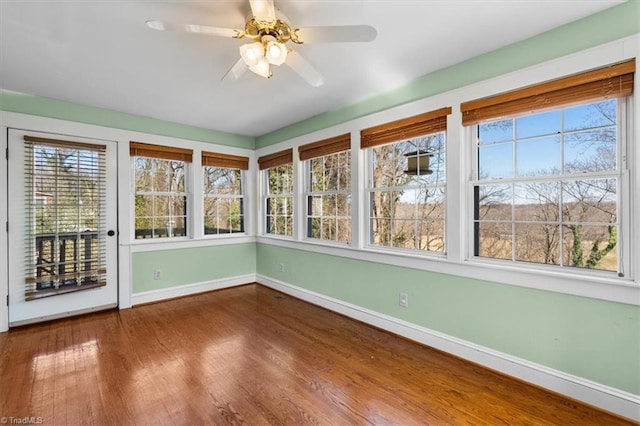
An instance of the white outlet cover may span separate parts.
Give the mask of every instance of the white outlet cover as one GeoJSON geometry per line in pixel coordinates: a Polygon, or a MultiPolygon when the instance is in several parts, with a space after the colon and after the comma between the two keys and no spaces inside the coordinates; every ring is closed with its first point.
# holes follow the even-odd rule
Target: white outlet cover
{"type": "Polygon", "coordinates": [[[399,293],[399,305],[403,307],[408,307],[408,294],[406,293],[399,293]]]}

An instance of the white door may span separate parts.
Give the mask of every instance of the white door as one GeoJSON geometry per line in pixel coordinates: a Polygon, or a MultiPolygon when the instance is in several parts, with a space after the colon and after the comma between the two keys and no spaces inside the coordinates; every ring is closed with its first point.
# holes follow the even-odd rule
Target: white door
{"type": "Polygon", "coordinates": [[[113,307],[117,306],[117,146],[115,142],[10,129],[8,137],[9,158],[8,165],[9,225],[9,325],[13,326],[113,307]]]}

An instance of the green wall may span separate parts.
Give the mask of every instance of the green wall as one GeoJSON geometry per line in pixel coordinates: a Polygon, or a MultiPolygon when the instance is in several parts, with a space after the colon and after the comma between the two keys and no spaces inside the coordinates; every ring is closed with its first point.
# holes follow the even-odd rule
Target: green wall
{"type": "Polygon", "coordinates": [[[84,123],[178,138],[241,148],[255,149],[255,138],[227,133],[170,122],[99,108],[85,106],[63,101],[3,90],[0,90],[0,110],[15,112],[84,123]]]}
{"type": "Polygon", "coordinates": [[[132,253],[132,293],[137,293],[171,287],[239,276],[249,274],[254,274],[256,269],[256,256],[255,243],[245,243],[193,248],[175,249],[132,253]],[[160,280],[154,280],[153,277],[155,269],[159,269],[163,272],[160,280]]]}
{"type": "Polygon", "coordinates": [[[628,2],[525,40],[510,45],[441,70],[428,74],[392,91],[374,95],[367,99],[308,119],[257,138],[255,148],[260,148],[348,121],[406,103],[428,97],[566,55],[640,32],[640,0],[629,0],[628,2]]]}
{"type": "Polygon", "coordinates": [[[347,302],[518,357],[638,395],[640,394],[640,307],[447,275],[292,249],[258,243],[257,248],[257,273],[318,293],[347,302]],[[409,308],[403,308],[398,306],[399,291],[409,294],[409,308]],[[279,272],[279,263],[285,264],[285,272],[279,272]]]}

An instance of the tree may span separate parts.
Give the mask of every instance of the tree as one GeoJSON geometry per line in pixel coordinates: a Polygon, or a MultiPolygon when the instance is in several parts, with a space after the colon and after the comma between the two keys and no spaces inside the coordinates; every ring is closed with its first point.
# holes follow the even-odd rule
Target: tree
{"type": "Polygon", "coordinates": [[[181,161],[166,160],[146,157],[135,157],[135,186],[136,190],[135,201],[136,237],[167,235],[167,236],[186,235],[186,206],[185,183],[185,163],[181,161]]]}
{"type": "Polygon", "coordinates": [[[308,226],[308,236],[312,237],[345,242],[351,241],[351,207],[349,190],[351,178],[350,157],[350,151],[344,151],[314,158],[309,160],[309,170],[310,184],[309,191],[316,194],[310,195],[308,210],[309,221],[308,226]]]}
{"type": "Polygon", "coordinates": [[[244,229],[242,209],[242,199],[241,172],[239,169],[209,166],[204,168],[204,212],[205,234],[213,234],[239,232],[244,229]]]}
{"type": "Polygon", "coordinates": [[[293,191],[293,172],[292,163],[287,164],[274,167],[268,169],[267,177],[268,181],[268,194],[266,202],[267,220],[267,229],[269,233],[280,235],[292,235],[293,217],[292,195],[293,191]]]}
{"type": "Polygon", "coordinates": [[[614,179],[599,179],[595,180],[584,180],[568,182],[562,186],[566,200],[563,204],[563,214],[567,223],[566,228],[571,232],[570,257],[571,264],[578,267],[594,268],[598,266],[602,259],[617,246],[617,229],[615,225],[617,218],[615,195],[616,191],[616,183],[614,179]],[[586,226],[584,223],[607,223],[605,232],[599,231],[592,226],[586,226]],[[588,255],[585,260],[584,252],[586,247],[588,255]]]}
{"type": "MultiPolygon", "coordinates": [[[[578,267],[615,269],[616,265],[602,265],[603,259],[614,250],[617,244],[617,216],[616,187],[617,183],[615,179],[582,179],[577,176],[574,180],[563,180],[560,185],[541,182],[527,184],[527,190],[542,197],[535,210],[543,216],[539,219],[548,222],[557,222],[559,213],[558,206],[562,206],[563,235],[565,258],[564,263],[578,267]],[[599,226],[587,225],[594,223],[603,224],[599,226]],[[544,215],[551,210],[554,214],[544,215]],[[557,185],[553,190],[550,185],[557,185]]],[[[576,124],[578,131],[567,134],[564,139],[566,156],[570,159],[563,166],[563,170],[552,170],[552,174],[576,175],[586,173],[608,172],[616,169],[616,159],[615,102],[606,101],[589,105],[589,112],[581,123],[576,124]]],[[[544,263],[558,263],[556,259],[557,247],[556,241],[560,239],[560,229],[556,226],[545,226],[548,243],[540,247],[544,254],[544,263]]]]}

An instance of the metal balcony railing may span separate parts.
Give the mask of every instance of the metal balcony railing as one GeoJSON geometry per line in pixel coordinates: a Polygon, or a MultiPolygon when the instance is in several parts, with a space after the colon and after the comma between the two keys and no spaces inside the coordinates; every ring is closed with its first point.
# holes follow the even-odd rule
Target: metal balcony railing
{"type": "Polygon", "coordinates": [[[98,244],[98,231],[90,231],[58,233],[35,234],[35,253],[36,257],[35,270],[35,278],[27,278],[27,284],[36,284],[26,293],[32,295],[53,290],[54,291],[68,287],[76,287],[99,282],[99,276],[102,272],[100,265],[100,256],[98,244]]]}

